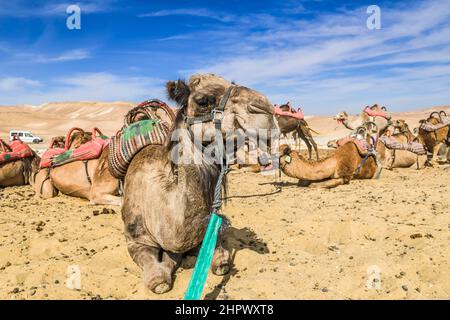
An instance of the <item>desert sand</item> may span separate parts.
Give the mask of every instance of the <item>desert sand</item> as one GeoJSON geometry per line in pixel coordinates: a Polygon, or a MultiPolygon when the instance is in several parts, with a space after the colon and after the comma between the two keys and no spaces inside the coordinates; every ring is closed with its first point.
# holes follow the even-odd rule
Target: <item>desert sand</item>
{"type": "MultiPolygon", "coordinates": [[[[223,212],[231,221],[227,241],[233,252],[233,268],[229,275],[221,277],[210,274],[204,291],[205,299],[450,299],[450,196],[450,164],[418,171],[413,169],[383,170],[381,180],[355,181],[332,190],[312,189],[299,187],[294,179],[284,176],[231,172],[229,176],[229,198],[223,212]]],[[[173,290],[164,295],[155,295],[144,288],[141,270],[136,266],[127,253],[119,207],[89,205],[88,201],[65,196],[44,200],[35,197],[31,186],[0,189],[0,299],[182,299],[192,273],[195,257],[187,257],[177,272],[173,290]],[[73,290],[66,287],[67,271],[74,266],[81,270],[81,290],[73,290]]],[[[27,127],[37,134],[46,133],[45,138],[62,133],[72,125],[88,128],[95,124],[111,135],[121,124],[122,118],[103,121],[102,114],[89,118],[90,111],[74,116],[66,119],[52,107],[46,113],[57,119],[39,118],[43,126],[27,127]]],[[[309,119],[310,125],[326,137],[339,135],[332,117],[314,117],[309,119]]],[[[17,107],[1,108],[0,113],[9,112],[11,118],[20,119],[24,125],[36,116],[36,107],[27,107],[22,115],[17,115],[17,107]]],[[[423,118],[431,110],[393,116],[415,119],[423,118]]],[[[10,130],[5,119],[1,115],[1,135],[10,130]]],[[[111,112],[126,113],[126,105],[119,105],[111,112]]],[[[321,150],[322,157],[330,151],[321,150]]]]}

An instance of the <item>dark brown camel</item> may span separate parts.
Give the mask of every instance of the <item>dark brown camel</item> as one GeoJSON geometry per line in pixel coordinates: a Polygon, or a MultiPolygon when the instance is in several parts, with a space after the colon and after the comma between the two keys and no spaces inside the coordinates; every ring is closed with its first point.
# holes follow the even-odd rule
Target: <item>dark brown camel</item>
{"type": "MultiPolygon", "coordinates": [[[[281,116],[277,115],[276,118],[277,119],[280,132],[280,136],[286,137],[286,133],[287,134],[292,132],[294,136],[294,141],[298,137],[304,141],[308,149],[309,159],[312,159],[312,148],[314,148],[316,155],[317,160],[319,160],[319,156],[318,149],[317,145],[312,136],[311,132],[315,131],[310,128],[305,120],[301,120],[285,116],[281,116]]],[[[286,102],[286,104],[279,106],[284,111],[292,111],[290,104],[286,102]]]]}

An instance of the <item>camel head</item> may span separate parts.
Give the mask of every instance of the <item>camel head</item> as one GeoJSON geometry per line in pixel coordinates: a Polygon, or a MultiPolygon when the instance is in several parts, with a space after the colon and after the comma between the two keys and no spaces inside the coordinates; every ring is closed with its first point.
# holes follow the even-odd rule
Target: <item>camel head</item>
{"type": "Polygon", "coordinates": [[[409,129],[407,124],[405,120],[399,119],[400,120],[395,120],[392,124],[394,128],[399,130],[401,132],[408,131],[409,129]]]}
{"type": "Polygon", "coordinates": [[[330,140],[329,142],[328,140],[327,147],[331,149],[335,149],[338,148],[338,140],[330,140]]]}
{"type": "Polygon", "coordinates": [[[333,119],[339,122],[340,123],[345,123],[343,122],[348,121],[349,116],[347,112],[343,111],[345,112],[341,112],[337,113],[333,119]]]}
{"type": "Polygon", "coordinates": [[[284,144],[279,147],[279,165],[282,169],[287,163],[290,163],[291,159],[290,160],[290,155],[292,151],[291,147],[289,145],[285,144],[284,144]]]}
{"type": "MultiPolygon", "coordinates": [[[[194,118],[203,117],[203,121],[191,124],[190,128],[192,132],[202,132],[202,138],[207,137],[213,138],[215,135],[215,129],[213,121],[211,117],[213,111],[220,103],[230,87],[232,86],[229,97],[224,108],[221,128],[223,135],[227,132],[232,132],[238,129],[249,130],[257,130],[262,129],[271,130],[276,128],[273,112],[273,106],[264,95],[254,90],[228,82],[223,78],[213,74],[197,74],[190,77],[188,83],[182,80],[174,81],[169,81],[166,85],[169,98],[178,103],[181,107],[176,122],[180,122],[182,118],[194,118]]],[[[215,115],[220,117],[220,113],[215,115]]]]}

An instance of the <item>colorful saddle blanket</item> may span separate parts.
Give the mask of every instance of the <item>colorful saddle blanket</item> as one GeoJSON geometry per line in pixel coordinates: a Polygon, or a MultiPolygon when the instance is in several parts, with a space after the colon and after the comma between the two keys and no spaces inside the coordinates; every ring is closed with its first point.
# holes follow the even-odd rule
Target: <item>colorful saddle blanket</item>
{"type": "Polygon", "coordinates": [[[34,155],[32,149],[26,144],[19,139],[15,140],[9,145],[7,143],[0,139],[0,165],[6,163],[30,157],[34,155]]]}
{"type": "Polygon", "coordinates": [[[56,140],[52,140],[50,147],[42,156],[40,164],[40,168],[44,168],[61,166],[68,163],[76,161],[90,160],[99,158],[104,149],[109,143],[110,139],[102,134],[99,129],[95,128],[92,131],[92,139],[85,143],[74,149],[70,149],[70,140],[73,132],[83,130],[76,128],[72,128],[67,135],[64,148],[56,146],[57,142],[56,140]]]}
{"type": "Polygon", "coordinates": [[[145,147],[149,145],[162,145],[165,141],[169,133],[169,125],[166,123],[159,120],[149,119],[142,120],[125,127],[114,137],[111,140],[109,152],[109,169],[111,174],[118,179],[122,179],[125,177],[128,167],[134,156],[136,154],[145,147]]]}
{"type": "Polygon", "coordinates": [[[414,153],[418,155],[423,155],[427,154],[427,152],[423,144],[416,142],[412,142],[404,144],[395,139],[396,138],[386,136],[383,136],[379,139],[388,149],[393,150],[406,150],[414,153]]]}
{"type": "Polygon", "coordinates": [[[300,109],[299,108],[296,112],[286,111],[285,111],[278,107],[274,107],[274,114],[276,115],[290,117],[300,120],[304,120],[304,114],[302,110],[300,109]]]}
{"type": "Polygon", "coordinates": [[[434,125],[427,122],[426,121],[422,123],[421,124],[419,128],[425,131],[430,132],[438,130],[447,126],[450,126],[450,116],[446,116],[448,117],[443,118],[441,122],[434,125]]]}
{"type": "Polygon", "coordinates": [[[366,156],[370,147],[370,146],[366,141],[357,139],[357,138],[350,136],[337,140],[337,146],[339,147],[345,144],[350,142],[354,143],[358,150],[361,156],[366,156]]]}

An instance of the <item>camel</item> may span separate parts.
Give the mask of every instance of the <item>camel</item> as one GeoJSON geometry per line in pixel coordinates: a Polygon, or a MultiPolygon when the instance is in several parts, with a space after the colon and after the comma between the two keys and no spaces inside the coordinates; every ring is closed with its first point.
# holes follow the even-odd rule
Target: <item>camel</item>
{"type": "MultiPolygon", "coordinates": [[[[428,166],[432,166],[438,163],[437,159],[437,155],[439,151],[439,145],[444,144],[450,147],[450,125],[448,125],[433,131],[425,130],[424,126],[430,125],[433,126],[438,125],[442,123],[443,117],[447,117],[444,111],[439,112],[435,112],[431,113],[427,119],[421,120],[418,132],[418,139],[420,143],[424,144],[427,150],[428,154],[426,165],[428,166]]],[[[445,150],[443,153],[445,154],[445,150]]]]}
{"type": "MultiPolygon", "coordinates": [[[[37,195],[45,199],[51,198],[57,196],[60,191],[63,194],[90,200],[91,205],[92,204],[121,205],[121,199],[118,195],[119,181],[111,175],[108,169],[108,156],[109,148],[107,145],[98,159],[87,160],[86,165],[84,161],[76,161],[57,167],[40,169],[36,176],[35,190],[37,195]]],[[[86,132],[76,132],[72,136],[69,149],[75,149],[81,145],[91,140],[93,134],[86,132]]],[[[54,141],[58,144],[58,139],[54,141]]]]}
{"type": "MultiPolygon", "coordinates": [[[[197,74],[190,77],[188,82],[181,80],[168,82],[166,86],[168,96],[180,106],[170,137],[163,146],[149,145],[136,154],[131,162],[125,177],[122,215],[129,254],[137,265],[142,268],[146,287],[155,293],[161,294],[171,290],[173,282],[173,274],[185,253],[192,252],[199,248],[204,236],[213,201],[215,187],[220,174],[217,162],[210,153],[201,151],[210,140],[213,145],[223,139],[216,140],[217,135],[233,132],[238,129],[260,129],[271,130],[276,128],[272,105],[264,95],[251,89],[231,83],[221,77],[211,74],[197,74]],[[217,133],[212,120],[222,118],[220,129],[217,133]],[[216,111],[219,105],[224,105],[224,112],[216,111]]],[[[214,274],[223,275],[230,270],[230,253],[218,239],[211,267],[214,274]]]]}
{"type": "Polygon", "coordinates": [[[387,111],[386,107],[380,107],[377,103],[371,107],[367,106],[359,115],[357,118],[352,121],[349,120],[349,116],[347,112],[340,112],[333,118],[343,125],[348,129],[352,131],[361,126],[367,122],[374,122],[378,130],[377,135],[381,136],[391,123],[391,116],[387,111]],[[371,116],[365,111],[369,107],[370,111],[383,116],[371,116]]]}
{"type": "MultiPolygon", "coordinates": [[[[382,163],[384,168],[391,170],[394,168],[409,168],[415,165],[418,170],[424,167],[426,160],[426,155],[419,155],[416,153],[406,150],[391,150],[386,147],[384,143],[378,140],[377,145],[377,154],[381,163],[382,163]]],[[[411,132],[407,124],[404,120],[397,120],[393,122],[394,131],[396,130],[400,131],[391,135],[389,129],[386,133],[386,135],[402,144],[406,144],[418,141],[417,140],[416,136],[411,132]]]]}
{"type": "Polygon", "coordinates": [[[369,156],[363,156],[354,142],[348,142],[336,149],[331,155],[324,159],[316,161],[309,161],[304,159],[297,151],[293,151],[288,145],[284,145],[280,146],[280,168],[285,175],[294,178],[299,179],[299,184],[305,186],[325,188],[332,188],[349,183],[353,179],[372,179],[376,175],[378,167],[375,157],[369,156]]]}
{"type": "MultiPolygon", "coordinates": [[[[281,116],[277,115],[276,117],[280,131],[280,135],[286,137],[287,134],[292,132],[294,139],[296,147],[298,138],[302,139],[305,143],[308,149],[309,159],[312,159],[312,148],[314,148],[316,155],[317,160],[319,160],[319,156],[318,149],[317,145],[312,136],[311,132],[316,132],[310,128],[305,120],[301,120],[285,116],[281,116]]],[[[289,102],[279,107],[284,111],[291,111],[291,107],[289,102]]]]}
{"type": "MultiPolygon", "coordinates": [[[[39,169],[40,158],[33,150],[33,156],[26,158],[4,163],[0,165],[0,187],[20,186],[29,184],[34,186],[35,178],[36,174],[39,169]]],[[[7,152],[12,150],[4,143],[7,152]]]]}

